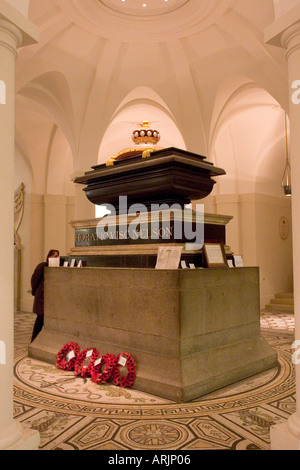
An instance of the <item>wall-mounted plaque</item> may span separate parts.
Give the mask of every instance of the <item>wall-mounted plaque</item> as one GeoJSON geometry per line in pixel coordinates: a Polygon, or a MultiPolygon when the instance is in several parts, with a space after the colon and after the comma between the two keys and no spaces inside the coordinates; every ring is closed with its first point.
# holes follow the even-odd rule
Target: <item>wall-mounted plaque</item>
{"type": "Polygon", "coordinates": [[[279,234],[281,239],[285,240],[288,238],[289,234],[289,222],[287,218],[288,217],[282,216],[279,220],[279,234]]]}
{"type": "Polygon", "coordinates": [[[228,265],[224,248],[224,244],[214,243],[207,243],[205,244],[204,245],[204,251],[206,262],[208,268],[219,267],[228,267],[228,265]]]}

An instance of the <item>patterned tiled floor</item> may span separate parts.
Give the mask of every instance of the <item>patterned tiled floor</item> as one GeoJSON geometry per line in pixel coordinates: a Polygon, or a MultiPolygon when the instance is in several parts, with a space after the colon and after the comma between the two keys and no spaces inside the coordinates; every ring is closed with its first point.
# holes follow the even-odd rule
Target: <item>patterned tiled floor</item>
{"type": "Polygon", "coordinates": [[[73,372],[64,372],[51,365],[29,358],[27,352],[34,318],[33,314],[17,312],[15,316],[15,376],[14,397],[15,417],[25,426],[39,430],[41,438],[40,450],[60,449],[65,450],[179,450],[184,451],[208,449],[257,450],[268,450],[270,442],[270,427],[276,423],[285,421],[295,410],[295,395],[294,372],[291,362],[291,345],[294,339],[294,319],[292,315],[274,315],[262,312],[261,319],[262,334],[278,353],[279,366],[189,403],[177,403],[130,389],[121,389],[110,384],[96,385],[88,379],[82,379],[74,376],[73,372]]]}
{"type": "Polygon", "coordinates": [[[284,313],[276,314],[272,314],[268,312],[262,311],[261,314],[261,328],[265,330],[281,331],[289,333],[294,334],[295,327],[295,323],[294,314],[288,314],[284,313]]]}

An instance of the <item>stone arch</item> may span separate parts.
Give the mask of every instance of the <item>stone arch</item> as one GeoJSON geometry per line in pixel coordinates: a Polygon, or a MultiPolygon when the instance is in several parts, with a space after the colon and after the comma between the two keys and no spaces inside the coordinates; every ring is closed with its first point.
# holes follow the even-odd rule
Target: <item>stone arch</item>
{"type": "Polygon", "coordinates": [[[31,100],[36,106],[40,113],[49,117],[63,132],[68,140],[74,155],[76,154],[77,141],[78,139],[74,130],[75,126],[75,122],[72,101],[71,94],[68,82],[64,75],[57,71],[48,71],[38,76],[27,84],[23,88],[18,91],[18,94],[31,100]]]}
{"type": "Polygon", "coordinates": [[[73,163],[71,149],[66,137],[58,126],[54,124],[50,136],[47,154],[46,171],[46,191],[48,194],[73,195],[74,191],[74,184],[71,180],[71,176],[73,172],[73,163]]]}
{"type": "Polygon", "coordinates": [[[262,193],[280,197],[283,194],[281,186],[286,160],[288,150],[289,148],[289,119],[287,115],[287,135],[285,129],[285,111],[279,106],[277,110],[278,115],[277,134],[273,134],[270,138],[268,145],[265,145],[258,159],[254,169],[255,175],[255,193],[262,193]],[[286,150],[286,138],[288,146],[286,150]]]}
{"type": "Polygon", "coordinates": [[[148,121],[151,127],[152,126],[158,129],[161,135],[161,139],[158,145],[162,147],[174,146],[186,149],[184,140],[172,114],[167,106],[157,93],[150,88],[146,87],[138,87],[131,91],[122,101],[119,105],[111,118],[101,143],[98,155],[98,162],[102,163],[119,151],[125,148],[129,148],[134,146],[131,140],[132,131],[144,121],[148,121]]]}
{"type": "MultiPolygon", "coordinates": [[[[265,90],[252,82],[245,81],[228,96],[223,96],[223,100],[216,100],[217,107],[215,120],[212,124],[210,139],[210,158],[218,166],[224,168],[227,174],[218,183],[218,193],[253,193],[257,190],[256,182],[257,178],[268,178],[268,174],[260,174],[263,169],[266,173],[269,165],[261,165],[262,158],[272,159],[275,147],[282,145],[282,122],[284,111],[276,100],[265,90]],[[277,139],[280,134],[281,139],[277,139]],[[274,145],[269,144],[274,141],[274,145]]],[[[272,191],[278,195],[276,188],[272,191]]],[[[280,180],[277,185],[280,189],[280,180]]]]}
{"type": "Polygon", "coordinates": [[[74,120],[71,96],[68,83],[63,74],[54,71],[41,74],[19,91],[16,97],[17,102],[22,104],[22,114],[16,116],[16,127],[18,131],[18,142],[22,154],[27,155],[31,166],[33,191],[40,194],[54,194],[69,195],[73,193],[71,178],[74,166],[74,155],[76,155],[77,140],[74,136],[74,120]]]}

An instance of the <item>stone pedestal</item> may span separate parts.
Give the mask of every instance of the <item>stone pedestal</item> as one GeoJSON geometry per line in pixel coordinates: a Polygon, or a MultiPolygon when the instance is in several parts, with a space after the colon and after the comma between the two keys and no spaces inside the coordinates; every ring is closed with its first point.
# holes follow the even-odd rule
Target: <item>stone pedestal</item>
{"type": "Polygon", "coordinates": [[[232,253],[230,247],[226,245],[226,226],[233,217],[225,215],[204,213],[204,205],[197,204],[198,211],[174,208],[169,210],[146,212],[138,215],[107,216],[101,219],[91,219],[72,221],[71,225],[75,232],[75,244],[68,257],[63,257],[62,261],[81,260],[85,267],[155,268],[159,247],[182,246],[182,255],[181,259],[198,267],[206,267],[206,261],[203,255],[203,243],[221,243],[224,247],[228,259],[232,259],[232,253]]]}
{"type": "Polygon", "coordinates": [[[57,353],[66,342],[76,341],[81,348],[96,347],[101,354],[128,352],[136,359],[137,375],[133,388],[176,401],[188,401],[277,365],[277,355],[260,335],[259,285],[259,268],[239,268],[179,270],[100,268],[45,268],[45,327],[29,348],[29,356],[55,364],[57,353]]]}

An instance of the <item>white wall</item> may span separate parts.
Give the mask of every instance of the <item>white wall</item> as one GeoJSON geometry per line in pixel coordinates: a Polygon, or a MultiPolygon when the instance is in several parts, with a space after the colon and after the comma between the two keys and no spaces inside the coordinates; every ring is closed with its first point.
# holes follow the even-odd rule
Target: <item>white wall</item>
{"type": "Polygon", "coordinates": [[[74,198],[65,196],[32,194],[25,191],[24,204],[24,213],[22,222],[18,233],[21,238],[21,277],[20,300],[20,311],[32,311],[33,302],[33,298],[30,292],[31,286],[30,282],[32,274],[37,264],[45,260],[48,251],[52,248],[58,249],[61,255],[65,255],[70,252],[70,248],[74,246],[74,233],[70,223],[74,218],[74,198]]]}
{"type": "Polygon", "coordinates": [[[226,227],[226,242],[235,254],[242,254],[245,266],[258,266],[260,270],[260,292],[261,308],[264,308],[276,292],[292,292],[292,278],[293,274],[292,257],[291,210],[291,202],[290,198],[269,196],[264,194],[250,193],[246,194],[228,194],[211,196],[209,204],[205,204],[205,210],[225,215],[232,215],[233,218],[226,227]],[[287,218],[289,225],[289,236],[285,239],[280,238],[279,221],[282,216],[287,218]]]}

